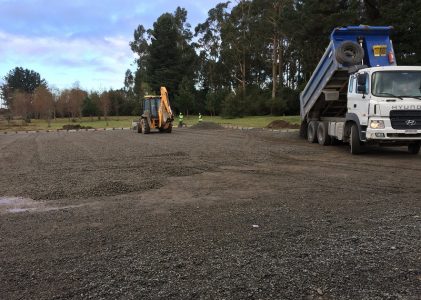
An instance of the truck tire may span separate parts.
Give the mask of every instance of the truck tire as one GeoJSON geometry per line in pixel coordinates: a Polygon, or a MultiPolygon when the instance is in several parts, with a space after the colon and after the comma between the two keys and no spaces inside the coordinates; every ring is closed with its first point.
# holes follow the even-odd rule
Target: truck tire
{"type": "Polygon", "coordinates": [[[415,155],[419,153],[420,149],[420,143],[413,143],[408,145],[408,151],[410,154],[414,154],[415,155]]]}
{"type": "Polygon", "coordinates": [[[141,124],[143,134],[149,134],[150,132],[150,127],[148,122],[146,121],[148,120],[142,119],[141,124]]]}
{"type": "Polygon", "coordinates": [[[328,124],[324,122],[319,122],[317,129],[317,139],[319,144],[324,146],[332,144],[331,143],[331,138],[328,134],[328,124]]]}
{"type": "Polygon", "coordinates": [[[362,61],[364,57],[364,51],[361,46],[357,43],[352,41],[346,41],[339,45],[339,46],[336,50],[336,60],[341,64],[350,65],[350,66],[354,65],[361,64],[362,61]]]}
{"type": "Polygon", "coordinates": [[[361,152],[361,142],[360,140],[358,128],[356,124],[352,124],[351,129],[349,145],[350,143],[350,150],[351,154],[355,155],[356,154],[360,154],[361,152]]]}
{"type": "Polygon", "coordinates": [[[317,141],[317,130],[318,122],[314,121],[310,121],[307,127],[307,138],[308,142],[312,143],[316,143],[317,141]]]}
{"type": "Polygon", "coordinates": [[[306,121],[302,121],[300,127],[300,133],[299,131],[300,137],[301,137],[305,139],[307,139],[307,125],[308,125],[306,121]]]}

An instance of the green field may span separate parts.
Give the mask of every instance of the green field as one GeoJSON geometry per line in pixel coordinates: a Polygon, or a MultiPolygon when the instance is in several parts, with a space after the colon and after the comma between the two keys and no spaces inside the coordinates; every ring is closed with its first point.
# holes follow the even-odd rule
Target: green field
{"type": "MultiPolygon", "coordinates": [[[[273,121],[278,120],[283,120],[288,122],[292,124],[300,124],[300,116],[251,116],[239,118],[230,119],[224,118],[217,116],[212,117],[210,116],[203,116],[203,121],[210,122],[227,125],[233,125],[237,126],[246,127],[263,128],[273,121]]],[[[198,123],[198,116],[190,116],[184,118],[186,124],[191,125],[198,123]]],[[[178,118],[175,120],[178,121],[178,118]]]]}
{"type": "MultiPolygon", "coordinates": [[[[20,120],[12,120],[9,125],[6,120],[0,120],[0,131],[22,131],[45,130],[53,130],[62,129],[64,125],[74,125],[79,124],[82,126],[96,128],[124,128],[131,127],[132,120],[137,118],[133,116],[123,116],[119,117],[109,117],[107,123],[102,117],[100,121],[96,118],[84,117],[76,120],[76,122],[69,121],[69,118],[58,118],[54,120],[51,120],[51,126],[49,128],[46,120],[31,119],[31,123],[25,123],[20,120]]],[[[294,124],[300,124],[300,116],[254,116],[231,119],[222,118],[217,116],[213,117],[209,116],[203,116],[203,121],[210,122],[214,122],[219,124],[230,125],[245,127],[249,127],[262,128],[267,126],[271,122],[275,120],[284,120],[294,124]]],[[[193,125],[198,123],[198,116],[196,115],[184,116],[184,122],[188,125],[193,125]]],[[[176,117],[175,124],[178,124],[178,117],[176,117]]]]}

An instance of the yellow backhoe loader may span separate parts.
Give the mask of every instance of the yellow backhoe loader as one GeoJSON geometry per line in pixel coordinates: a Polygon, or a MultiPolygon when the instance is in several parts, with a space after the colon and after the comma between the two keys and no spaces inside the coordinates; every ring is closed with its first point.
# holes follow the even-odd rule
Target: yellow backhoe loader
{"type": "Polygon", "coordinates": [[[137,125],[138,133],[142,133],[146,134],[150,133],[150,129],[157,129],[161,132],[171,133],[174,119],[173,113],[170,106],[168,94],[167,90],[164,86],[160,88],[161,96],[145,96],[143,104],[143,113],[137,125]]]}

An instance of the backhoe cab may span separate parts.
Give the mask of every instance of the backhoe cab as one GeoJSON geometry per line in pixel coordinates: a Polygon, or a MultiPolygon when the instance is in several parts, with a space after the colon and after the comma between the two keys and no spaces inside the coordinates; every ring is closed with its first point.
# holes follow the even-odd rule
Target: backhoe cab
{"type": "Polygon", "coordinates": [[[174,118],[173,113],[170,106],[167,89],[164,87],[160,88],[161,96],[151,96],[149,95],[144,97],[143,108],[143,113],[138,123],[138,133],[142,133],[146,134],[150,133],[150,129],[157,129],[161,132],[171,133],[172,129],[172,125],[174,118]]]}

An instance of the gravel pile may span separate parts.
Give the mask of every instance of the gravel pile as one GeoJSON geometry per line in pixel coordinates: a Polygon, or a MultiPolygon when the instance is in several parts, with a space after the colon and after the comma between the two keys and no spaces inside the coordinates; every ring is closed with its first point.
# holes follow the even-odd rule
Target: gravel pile
{"type": "Polygon", "coordinates": [[[265,127],[267,128],[276,129],[299,129],[300,127],[300,126],[296,124],[292,124],[286,121],[282,120],[276,120],[274,121],[273,121],[265,127]]]}
{"type": "Polygon", "coordinates": [[[216,123],[212,122],[201,122],[196,124],[192,126],[191,125],[191,129],[208,130],[215,130],[224,129],[222,126],[216,123]]]}

